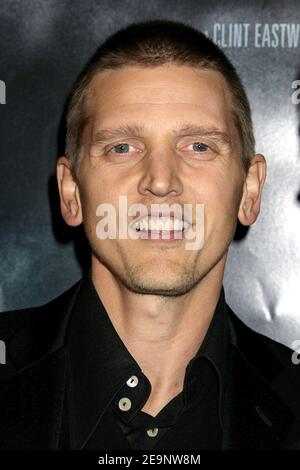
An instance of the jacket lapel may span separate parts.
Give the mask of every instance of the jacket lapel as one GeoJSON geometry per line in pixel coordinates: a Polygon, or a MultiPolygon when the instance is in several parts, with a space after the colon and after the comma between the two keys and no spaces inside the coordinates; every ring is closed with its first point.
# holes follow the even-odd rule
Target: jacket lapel
{"type": "Polygon", "coordinates": [[[58,449],[66,380],[66,352],[63,348],[51,354],[35,364],[25,369],[7,381],[0,384],[0,449],[58,449]]]}
{"type": "Polygon", "coordinates": [[[67,375],[67,350],[64,346],[64,340],[73,305],[80,287],[82,279],[61,295],[45,305],[21,311],[22,315],[16,318],[15,313],[11,313],[11,322],[15,324],[11,335],[9,330],[5,338],[7,349],[7,363],[1,373],[0,394],[0,449],[58,449],[62,421],[67,375]]]}
{"type": "Polygon", "coordinates": [[[222,449],[276,449],[280,448],[286,436],[293,419],[293,414],[290,410],[279,398],[272,390],[270,386],[251,366],[235,347],[230,353],[232,356],[232,369],[228,375],[225,396],[224,425],[222,449]]]}

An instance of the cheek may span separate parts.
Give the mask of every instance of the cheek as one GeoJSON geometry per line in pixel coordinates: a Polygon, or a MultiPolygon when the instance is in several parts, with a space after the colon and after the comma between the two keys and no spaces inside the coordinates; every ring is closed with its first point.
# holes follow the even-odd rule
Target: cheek
{"type": "Polygon", "coordinates": [[[85,212],[89,212],[92,210],[95,215],[96,208],[100,204],[114,202],[117,185],[108,177],[102,174],[103,172],[95,170],[85,174],[80,183],[80,193],[82,205],[85,212]]]}
{"type": "Polygon", "coordinates": [[[106,174],[100,171],[83,174],[80,183],[80,195],[82,210],[84,228],[87,235],[91,242],[96,245],[101,243],[97,237],[97,224],[103,219],[112,216],[114,219],[118,217],[119,197],[122,192],[120,185],[106,174]],[[100,216],[99,207],[102,204],[102,211],[100,216]]]}
{"type": "Polygon", "coordinates": [[[231,234],[237,219],[240,196],[240,188],[235,180],[229,177],[227,177],[221,172],[208,172],[200,177],[197,182],[197,202],[205,204],[204,205],[205,238],[218,235],[231,234]]]}

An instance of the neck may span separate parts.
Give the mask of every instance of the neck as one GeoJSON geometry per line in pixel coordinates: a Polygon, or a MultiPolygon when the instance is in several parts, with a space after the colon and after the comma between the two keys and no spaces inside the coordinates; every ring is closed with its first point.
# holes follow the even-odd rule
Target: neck
{"type": "Polygon", "coordinates": [[[205,336],[213,316],[220,294],[226,258],[222,259],[197,285],[194,289],[184,295],[177,297],[164,297],[138,294],[129,290],[102,264],[97,260],[92,258],[92,280],[99,296],[116,331],[124,344],[150,382],[152,389],[150,397],[143,410],[151,414],[156,413],[169,401],[182,391],[186,368],[189,362],[196,354],[205,336]]]}

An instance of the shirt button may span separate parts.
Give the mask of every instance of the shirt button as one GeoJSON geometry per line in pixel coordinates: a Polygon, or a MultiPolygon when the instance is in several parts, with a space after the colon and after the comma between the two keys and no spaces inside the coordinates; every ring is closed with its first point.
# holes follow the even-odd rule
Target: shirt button
{"type": "Polygon", "coordinates": [[[130,410],[131,406],[131,400],[129,398],[125,397],[124,397],[120,399],[118,405],[120,410],[125,411],[126,411],[130,410]]]}
{"type": "Polygon", "coordinates": [[[148,429],[147,431],[147,435],[150,437],[156,437],[158,433],[158,428],[156,427],[157,428],[148,429]]]}
{"type": "Polygon", "coordinates": [[[137,386],[139,381],[137,376],[134,375],[132,376],[127,380],[126,384],[130,387],[135,387],[137,386]]]}

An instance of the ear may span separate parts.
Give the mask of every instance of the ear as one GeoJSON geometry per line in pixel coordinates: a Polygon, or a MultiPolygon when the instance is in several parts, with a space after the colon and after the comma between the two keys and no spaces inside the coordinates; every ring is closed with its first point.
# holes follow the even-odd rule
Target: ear
{"type": "Polygon", "coordinates": [[[246,226],[252,225],[256,220],[259,213],[263,188],[266,176],[266,161],[263,155],[257,154],[252,157],[247,175],[244,183],[242,199],[239,207],[238,218],[241,223],[246,226]]]}
{"type": "Polygon", "coordinates": [[[60,205],[62,216],[67,224],[71,226],[78,226],[83,222],[81,204],[79,192],[78,185],[74,178],[72,174],[70,161],[66,156],[62,156],[57,160],[56,169],[56,173],[59,192],[60,198],[60,205]]]}

